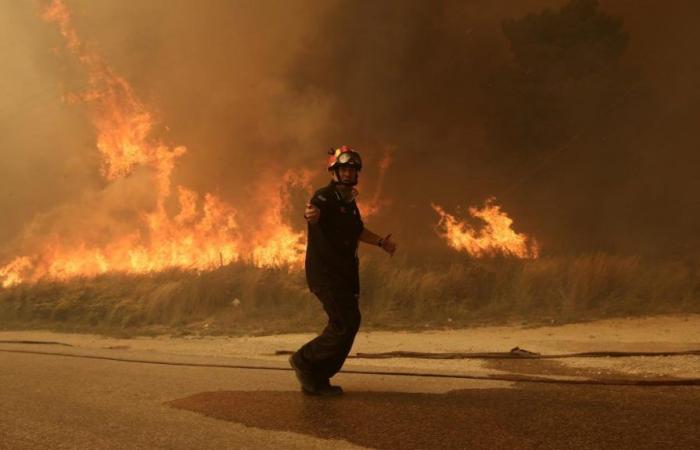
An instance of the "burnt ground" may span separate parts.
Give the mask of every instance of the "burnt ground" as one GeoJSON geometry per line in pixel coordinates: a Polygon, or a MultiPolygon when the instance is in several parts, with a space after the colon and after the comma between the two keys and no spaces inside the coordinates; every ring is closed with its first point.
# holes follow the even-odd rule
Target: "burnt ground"
{"type": "Polygon", "coordinates": [[[329,399],[304,396],[300,392],[260,391],[231,391],[205,392],[169,402],[171,406],[196,412],[215,418],[267,430],[288,431],[324,438],[342,439],[358,445],[381,449],[473,448],[554,449],[574,448],[589,449],[695,449],[700,448],[700,388],[673,388],[529,385],[524,383],[513,389],[481,389],[452,391],[444,394],[384,392],[348,392],[342,397],[329,399]]]}

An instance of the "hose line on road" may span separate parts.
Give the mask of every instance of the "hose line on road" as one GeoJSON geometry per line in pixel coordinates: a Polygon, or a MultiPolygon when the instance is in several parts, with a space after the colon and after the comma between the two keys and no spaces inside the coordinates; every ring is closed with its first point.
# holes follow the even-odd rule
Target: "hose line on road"
{"type": "Polygon", "coordinates": [[[543,355],[515,347],[509,352],[462,353],[461,352],[439,353],[404,351],[397,351],[377,353],[357,353],[356,358],[376,359],[401,358],[442,359],[554,359],[577,358],[600,358],[647,357],[692,356],[700,356],[700,350],[675,351],[655,352],[631,351],[601,351],[572,353],[543,355]]]}
{"type": "MultiPolygon", "coordinates": [[[[652,352],[634,351],[605,351],[570,353],[545,355],[516,347],[507,352],[476,352],[472,353],[456,352],[431,352],[397,351],[373,353],[359,352],[348,357],[356,359],[379,359],[402,358],[427,359],[507,359],[511,360],[526,359],[554,359],[577,358],[597,358],[610,357],[614,358],[631,357],[657,357],[680,356],[700,356],[700,350],[652,352]]],[[[294,351],[286,350],[277,350],[274,355],[291,355],[294,351]]]]}
{"type": "Polygon", "coordinates": [[[54,341],[47,341],[25,340],[0,340],[0,344],[29,344],[50,345],[54,345],[74,347],[70,344],[54,341]]]}
{"type": "MultiPolygon", "coordinates": [[[[349,374],[379,376],[393,376],[416,377],[497,381],[551,384],[588,385],[615,386],[700,386],[700,378],[634,379],[589,379],[555,378],[519,375],[510,375],[504,374],[488,375],[450,374],[438,373],[410,372],[378,370],[374,371],[348,369],[342,370],[342,374],[349,374]]],[[[9,349],[0,349],[0,352],[67,357],[134,363],[164,365],[172,366],[214,368],[253,370],[284,371],[291,371],[291,367],[260,366],[240,364],[220,364],[179,362],[124,358],[55,352],[9,349]]]]}

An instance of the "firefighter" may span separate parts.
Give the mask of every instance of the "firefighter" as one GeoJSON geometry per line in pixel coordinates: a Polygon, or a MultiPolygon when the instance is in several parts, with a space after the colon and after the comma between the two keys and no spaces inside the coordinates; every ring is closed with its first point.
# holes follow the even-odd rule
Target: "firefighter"
{"type": "Polygon", "coordinates": [[[341,368],[350,351],[361,320],[359,305],[359,261],[357,252],[359,241],[379,247],[392,256],[397,247],[389,235],[382,237],[365,228],[355,200],[358,177],[362,167],[362,161],[358,152],[346,146],[330,151],[328,166],[332,179],[328,185],[315,192],[307,205],[305,216],[308,223],[308,234],[305,267],[308,286],[320,301],[328,317],[328,324],[319,336],[305,344],[290,357],[289,361],[301,385],[302,392],[311,395],[333,396],[342,394],[342,387],[330,385],[330,380],[341,368]]]}

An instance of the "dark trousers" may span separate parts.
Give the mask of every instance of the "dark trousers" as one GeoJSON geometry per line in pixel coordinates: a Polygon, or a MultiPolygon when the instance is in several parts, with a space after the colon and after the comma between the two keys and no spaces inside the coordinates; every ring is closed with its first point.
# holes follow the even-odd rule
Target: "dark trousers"
{"type": "Polygon", "coordinates": [[[328,324],[320,335],[307,343],[298,350],[297,354],[300,360],[302,367],[311,372],[317,380],[329,379],[339,371],[348,355],[360,326],[361,318],[358,300],[358,296],[352,293],[329,289],[323,289],[315,293],[328,316],[328,324]]]}

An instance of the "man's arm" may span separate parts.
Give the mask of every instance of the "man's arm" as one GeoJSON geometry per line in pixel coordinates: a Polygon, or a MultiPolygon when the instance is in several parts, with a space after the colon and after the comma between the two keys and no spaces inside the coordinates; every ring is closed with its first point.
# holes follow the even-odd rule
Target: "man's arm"
{"type": "Polygon", "coordinates": [[[360,241],[371,245],[375,245],[380,247],[388,253],[393,256],[396,249],[396,245],[391,239],[391,234],[387,235],[386,237],[382,237],[371,231],[365,227],[359,237],[360,241]]]}
{"type": "Polygon", "coordinates": [[[312,225],[317,223],[320,219],[321,212],[319,208],[308,201],[305,211],[304,216],[307,221],[312,225]]]}
{"type": "Polygon", "coordinates": [[[328,200],[327,195],[317,191],[307,203],[304,215],[305,219],[311,224],[313,225],[318,223],[321,217],[321,212],[328,209],[328,200]]]}

